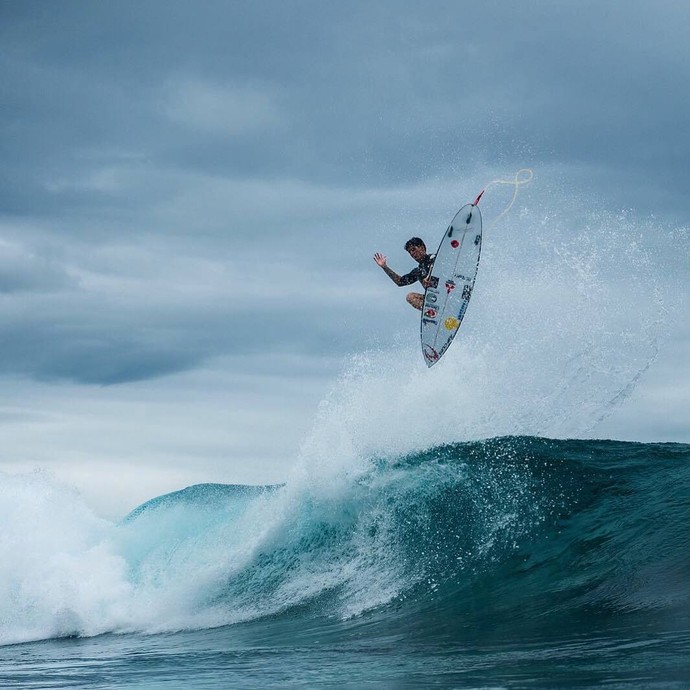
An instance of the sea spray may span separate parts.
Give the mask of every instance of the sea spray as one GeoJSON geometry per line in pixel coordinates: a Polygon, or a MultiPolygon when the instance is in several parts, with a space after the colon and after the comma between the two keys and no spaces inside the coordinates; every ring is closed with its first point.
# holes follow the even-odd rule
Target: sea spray
{"type": "Polygon", "coordinates": [[[678,286],[682,277],[666,263],[665,237],[675,236],[680,252],[687,251],[687,238],[653,219],[596,209],[591,203],[540,190],[536,181],[530,206],[515,209],[484,240],[482,263],[469,310],[451,349],[431,371],[424,371],[417,336],[406,319],[406,332],[396,340],[403,344],[354,354],[322,408],[306,445],[320,448],[348,446],[351,456],[389,453],[393,456],[443,443],[505,435],[535,435],[557,437],[587,437],[627,399],[654,361],[672,330],[680,302],[678,286]]]}
{"type": "Polygon", "coordinates": [[[132,619],[128,604],[133,590],[126,576],[126,563],[113,546],[114,526],[96,516],[73,490],[60,484],[42,472],[15,476],[0,475],[0,607],[0,643],[73,635],[92,635],[113,630],[132,619]]]}

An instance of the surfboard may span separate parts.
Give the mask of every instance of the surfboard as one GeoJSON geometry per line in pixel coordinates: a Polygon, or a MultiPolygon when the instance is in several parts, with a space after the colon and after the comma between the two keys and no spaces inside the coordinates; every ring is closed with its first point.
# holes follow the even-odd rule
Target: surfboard
{"type": "Polygon", "coordinates": [[[479,263],[482,237],[482,220],[476,199],[475,204],[467,204],[458,211],[448,227],[439,245],[429,277],[429,284],[425,291],[421,320],[421,344],[423,357],[429,368],[439,361],[454,339],[465,315],[473,290],[479,263]]]}

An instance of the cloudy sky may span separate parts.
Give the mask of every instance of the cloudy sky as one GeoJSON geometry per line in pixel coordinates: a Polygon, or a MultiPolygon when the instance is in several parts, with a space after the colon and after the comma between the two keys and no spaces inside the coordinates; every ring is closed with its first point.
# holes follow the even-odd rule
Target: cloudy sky
{"type": "MultiPolygon", "coordinates": [[[[626,398],[593,432],[594,435],[635,440],[690,441],[687,221],[690,216],[690,5],[684,0],[465,2],[464,1],[382,2],[121,0],[120,2],[0,0],[0,472],[16,473],[39,469],[77,489],[105,514],[119,514],[160,493],[198,482],[265,483],[285,480],[314,424],[318,407],[361,352],[416,345],[417,318],[370,258],[382,250],[399,273],[412,268],[400,245],[412,234],[439,235],[457,208],[474,197],[486,182],[527,167],[535,171],[512,212],[524,245],[530,241],[530,224],[551,225],[565,236],[586,210],[598,209],[612,219],[605,235],[626,243],[626,233],[650,237],[648,272],[640,278],[657,291],[657,304],[639,307],[647,315],[647,339],[654,337],[653,353],[627,350],[631,364],[617,384],[626,398]],[[649,337],[655,308],[667,316],[649,337]]],[[[514,244],[508,226],[495,242],[496,267],[514,244]]],[[[486,197],[485,220],[495,217],[511,196],[486,197]]],[[[487,294],[512,270],[486,268],[487,294]]],[[[420,356],[401,368],[425,368],[420,356]]],[[[481,304],[475,305],[474,323],[482,322],[481,304]]],[[[627,342],[636,337],[626,324],[627,342]]]]}

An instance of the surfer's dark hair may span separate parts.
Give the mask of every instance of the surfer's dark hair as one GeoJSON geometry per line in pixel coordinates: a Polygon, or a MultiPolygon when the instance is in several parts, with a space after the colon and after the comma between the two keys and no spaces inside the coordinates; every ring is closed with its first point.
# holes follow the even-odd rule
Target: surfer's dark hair
{"type": "Polygon", "coordinates": [[[404,247],[405,250],[408,251],[413,247],[417,246],[418,247],[422,247],[426,250],[426,246],[422,239],[418,237],[411,237],[406,243],[404,247]]]}

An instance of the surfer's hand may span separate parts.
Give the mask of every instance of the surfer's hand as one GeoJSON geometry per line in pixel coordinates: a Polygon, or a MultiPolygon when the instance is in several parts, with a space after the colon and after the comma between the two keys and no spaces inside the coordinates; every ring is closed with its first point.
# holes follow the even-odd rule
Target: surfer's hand
{"type": "Polygon", "coordinates": [[[424,288],[428,288],[430,284],[430,280],[428,276],[421,281],[421,283],[424,288]]]}
{"type": "Polygon", "coordinates": [[[374,256],[374,259],[377,264],[378,265],[383,268],[386,266],[387,258],[383,255],[377,252],[374,256]]]}

